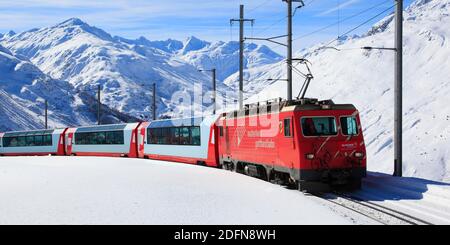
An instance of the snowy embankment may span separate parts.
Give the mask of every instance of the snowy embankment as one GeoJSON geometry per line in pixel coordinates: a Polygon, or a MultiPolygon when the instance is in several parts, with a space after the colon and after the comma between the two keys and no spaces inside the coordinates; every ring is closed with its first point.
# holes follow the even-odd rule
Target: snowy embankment
{"type": "Polygon", "coordinates": [[[8,158],[0,158],[0,224],[351,224],[351,220],[340,216],[329,208],[311,200],[298,191],[288,190],[283,187],[238,174],[217,169],[173,163],[137,159],[78,157],[22,157],[8,158]]]}
{"type": "Polygon", "coordinates": [[[450,184],[414,178],[395,178],[389,175],[377,173],[371,173],[363,180],[363,190],[354,193],[354,195],[370,202],[374,203],[399,211],[406,213],[410,215],[427,221],[433,224],[441,224],[450,225],[450,184]]]}

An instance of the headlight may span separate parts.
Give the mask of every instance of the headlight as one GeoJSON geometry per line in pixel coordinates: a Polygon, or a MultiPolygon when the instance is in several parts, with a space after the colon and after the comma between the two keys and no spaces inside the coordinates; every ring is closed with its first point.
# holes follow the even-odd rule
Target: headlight
{"type": "Polygon", "coordinates": [[[361,152],[357,152],[353,155],[357,158],[363,158],[364,156],[365,155],[361,152]]]}
{"type": "Polygon", "coordinates": [[[305,155],[306,159],[311,160],[315,158],[315,155],[311,153],[309,154],[307,154],[305,155]]]}

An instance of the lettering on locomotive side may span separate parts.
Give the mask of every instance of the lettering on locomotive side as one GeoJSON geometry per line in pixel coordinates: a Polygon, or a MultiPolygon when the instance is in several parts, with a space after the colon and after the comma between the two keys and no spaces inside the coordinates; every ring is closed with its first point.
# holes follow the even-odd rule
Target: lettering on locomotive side
{"type": "Polygon", "coordinates": [[[247,137],[252,138],[258,138],[262,137],[261,135],[261,131],[250,131],[247,133],[247,137]]]}
{"type": "Polygon", "coordinates": [[[357,148],[357,144],[356,142],[354,143],[342,143],[341,146],[341,150],[352,150],[357,148]]]}
{"type": "Polygon", "coordinates": [[[275,148],[275,142],[271,141],[272,140],[268,140],[266,141],[256,141],[255,143],[255,147],[258,148],[275,148]]]}

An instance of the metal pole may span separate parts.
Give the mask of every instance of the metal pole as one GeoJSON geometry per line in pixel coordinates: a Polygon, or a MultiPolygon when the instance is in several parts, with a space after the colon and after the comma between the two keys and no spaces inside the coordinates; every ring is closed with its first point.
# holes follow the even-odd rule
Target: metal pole
{"type": "Polygon", "coordinates": [[[48,102],[49,101],[45,100],[45,129],[48,129],[48,102]]]}
{"type": "Polygon", "coordinates": [[[395,101],[394,105],[395,109],[394,116],[394,124],[395,122],[394,131],[394,163],[395,165],[394,176],[398,177],[402,177],[402,80],[403,76],[402,71],[403,66],[402,63],[403,26],[403,0],[396,0],[396,23],[395,27],[396,31],[395,38],[396,55],[395,64],[395,101]]]}
{"type": "Polygon", "coordinates": [[[213,106],[213,113],[215,116],[216,112],[216,108],[217,110],[216,105],[216,69],[214,69],[216,68],[212,69],[212,73],[213,89],[213,96],[212,100],[213,106]]]}
{"type": "Polygon", "coordinates": [[[101,104],[100,99],[101,101],[101,87],[102,86],[98,85],[97,98],[98,96],[97,101],[98,99],[97,103],[98,101],[97,106],[97,113],[98,125],[101,125],[100,116],[101,104]]]}
{"type": "Polygon", "coordinates": [[[153,120],[156,120],[156,83],[153,83],[153,87],[152,91],[153,95],[152,96],[152,116],[153,120]]]}
{"type": "Polygon", "coordinates": [[[287,15],[288,19],[287,28],[287,100],[290,101],[292,100],[292,0],[286,0],[286,2],[288,6],[287,11],[288,11],[287,15]]]}
{"type": "Polygon", "coordinates": [[[249,22],[254,23],[254,19],[244,19],[244,5],[240,5],[240,18],[238,19],[231,19],[230,22],[231,25],[234,22],[238,21],[240,26],[239,49],[239,93],[238,97],[239,103],[239,108],[242,109],[243,107],[243,89],[244,73],[243,75],[244,69],[244,44],[245,40],[244,33],[244,24],[245,22],[249,22]]]}
{"type": "Polygon", "coordinates": [[[239,41],[240,45],[239,50],[240,50],[239,57],[239,110],[243,109],[243,84],[244,76],[243,72],[244,68],[244,21],[244,5],[240,5],[240,37],[239,41]]]}

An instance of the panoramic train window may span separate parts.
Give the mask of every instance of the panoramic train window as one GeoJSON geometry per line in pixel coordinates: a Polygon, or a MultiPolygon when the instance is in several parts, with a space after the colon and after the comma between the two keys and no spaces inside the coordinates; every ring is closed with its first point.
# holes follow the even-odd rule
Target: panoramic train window
{"type": "Polygon", "coordinates": [[[75,133],[75,144],[78,145],[119,145],[124,144],[124,135],[123,131],[109,131],[107,132],[87,132],[75,133]]]}
{"type": "Polygon", "coordinates": [[[147,131],[147,140],[148,144],[173,145],[201,145],[200,134],[200,126],[191,126],[189,127],[177,127],[155,128],[149,128],[147,131]]]}
{"type": "Polygon", "coordinates": [[[293,136],[291,134],[291,121],[288,117],[288,119],[284,119],[284,135],[285,137],[289,137],[293,136]]]}
{"type": "Polygon", "coordinates": [[[342,131],[343,135],[357,135],[358,133],[358,129],[357,124],[356,117],[350,116],[348,117],[341,117],[340,120],[342,131]]]}
{"type": "Polygon", "coordinates": [[[302,129],[304,136],[330,136],[337,135],[336,125],[336,121],[334,117],[309,117],[307,118],[302,118],[301,121],[302,125],[302,129]]]}
{"type": "Polygon", "coordinates": [[[52,135],[32,135],[28,136],[17,136],[5,137],[2,139],[3,143],[3,147],[19,147],[40,146],[52,146],[52,135]]]}

